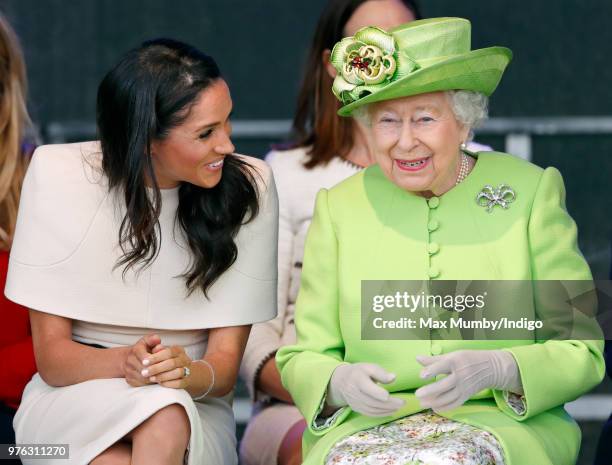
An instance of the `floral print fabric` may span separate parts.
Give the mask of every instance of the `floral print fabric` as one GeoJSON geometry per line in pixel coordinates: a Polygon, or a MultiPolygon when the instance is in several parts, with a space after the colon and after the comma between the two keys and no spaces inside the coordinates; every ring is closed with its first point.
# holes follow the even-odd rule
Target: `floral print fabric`
{"type": "Polygon", "coordinates": [[[506,402],[514,412],[518,415],[524,415],[526,411],[526,402],[524,396],[510,392],[504,391],[503,395],[506,402]]]}
{"type": "Polygon", "coordinates": [[[496,438],[491,433],[466,424],[457,422],[438,415],[430,410],[399,419],[395,421],[356,433],[341,440],[330,451],[326,459],[325,465],[504,465],[503,450],[496,438]]]}

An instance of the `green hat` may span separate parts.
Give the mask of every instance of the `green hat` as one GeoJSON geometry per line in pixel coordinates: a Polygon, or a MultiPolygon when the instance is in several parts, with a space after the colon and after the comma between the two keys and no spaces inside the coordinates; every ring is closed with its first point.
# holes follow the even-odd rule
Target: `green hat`
{"type": "Polygon", "coordinates": [[[348,116],[357,108],[370,103],[438,91],[463,89],[480,92],[488,96],[495,90],[507,65],[512,57],[512,52],[506,47],[491,47],[471,51],[471,25],[468,20],[460,18],[433,18],[406,23],[388,32],[376,27],[361,28],[353,37],[346,37],[334,46],[330,60],[338,73],[333,84],[333,94],[344,104],[337,113],[341,116],[348,116]]]}

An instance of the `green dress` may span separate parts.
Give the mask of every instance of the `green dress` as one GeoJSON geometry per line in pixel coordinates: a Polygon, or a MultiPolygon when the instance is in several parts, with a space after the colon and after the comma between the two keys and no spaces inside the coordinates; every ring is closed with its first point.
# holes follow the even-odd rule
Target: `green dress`
{"type": "MultiPolygon", "coordinates": [[[[522,416],[509,407],[502,392],[488,390],[455,409],[442,414],[448,418],[492,432],[504,449],[506,465],[560,465],[576,463],[581,435],[578,426],[562,407],[600,383],[605,371],[602,340],[496,341],[431,340],[361,340],[360,298],[362,280],[591,280],[590,269],[577,247],[577,228],[565,208],[565,192],[562,177],[556,168],[544,169],[504,153],[482,152],[466,180],[443,195],[429,200],[398,188],[385,177],[378,166],[370,167],[328,190],[320,190],[306,243],[301,286],[296,306],[297,344],[281,348],[276,357],[284,386],[288,389],[309,425],[303,437],[304,465],[322,465],[329,450],[338,441],[354,433],[422,411],[413,391],[430,381],[419,378],[420,366],[415,360],[415,355],[447,353],[464,349],[509,349],[518,363],[525,394],[526,410],[522,416]],[[386,389],[407,401],[404,407],[393,415],[381,418],[367,417],[344,407],[321,427],[317,421],[332,372],[340,363],[375,362],[398,376],[386,389]],[[494,186],[508,185],[517,196],[507,209],[495,204],[489,212],[474,201],[485,185],[494,186]]],[[[531,308],[524,308],[525,315],[540,314],[547,306],[535,291],[531,308]]],[[[517,309],[508,301],[509,308],[515,316],[517,309]]]]}

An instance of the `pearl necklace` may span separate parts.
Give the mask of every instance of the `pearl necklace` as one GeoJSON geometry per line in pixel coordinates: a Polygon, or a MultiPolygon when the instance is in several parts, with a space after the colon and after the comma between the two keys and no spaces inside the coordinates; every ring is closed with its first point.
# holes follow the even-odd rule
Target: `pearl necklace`
{"type": "Polygon", "coordinates": [[[467,156],[463,153],[461,153],[461,163],[459,172],[455,185],[457,185],[463,181],[466,177],[469,171],[469,160],[467,156]]]}

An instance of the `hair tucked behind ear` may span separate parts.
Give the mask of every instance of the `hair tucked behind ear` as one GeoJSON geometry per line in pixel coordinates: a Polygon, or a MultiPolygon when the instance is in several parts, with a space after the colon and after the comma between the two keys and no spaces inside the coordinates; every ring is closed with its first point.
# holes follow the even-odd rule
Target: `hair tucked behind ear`
{"type": "MultiPolygon", "coordinates": [[[[123,254],[116,266],[124,266],[124,274],[134,266],[139,270],[151,264],[157,256],[162,237],[158,221],[161,209],[161,193],[156,179],[151,156],[152,141],[165,139],[171,129],[184,121],[201,93],[221,77],[219,68],[211,57],[184,43],[168,39],[158,39],[144,43],[141,47],[130,52],[105,76],[98,89],[97,106],[97,122],[103,157],[102,166],[109,182],[109,189],[120,192],[125,202],[126,212],[119,231],[119,241],[123,254]],[[153,187],[147,191],[147,179],[153,187]]],[[[241,226],[255,217],[258,212],[258,193],[253,167],[236,156],[228,155],[225,159],[221,180],[213,189],[206,189],[187,183],[181,185],[176,219],[186,237],[192,256],[190,268],[183,274],[189,294],[199,288],[206,294],[217,279],[233,264],[237,257],[237,249],[234,239],[241,226]]]]}

